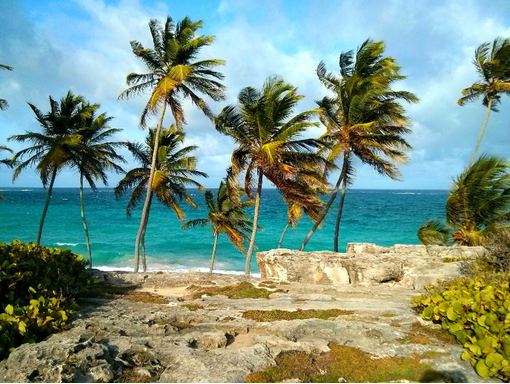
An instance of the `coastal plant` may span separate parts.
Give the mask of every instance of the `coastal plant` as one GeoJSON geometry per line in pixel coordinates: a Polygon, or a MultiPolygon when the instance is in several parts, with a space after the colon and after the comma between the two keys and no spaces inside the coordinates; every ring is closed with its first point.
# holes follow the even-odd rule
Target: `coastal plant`
{"type": "MultiPolygon", "coordinates": [[[[185,222],[182,227],[184,229],[200,227],[211,226],[214,239],[213,249],[211,258],[210,273],[213,271],[218,240],[220,234],[224,233],[228,238],[234,247],[244,254],[246,250],[244,243],[250,239],[248,235],[253,224],[244,210],[253,206],[253,202],[249,201],[240,202],[232,201],[227,190],[227,184],[228,180],[221,181],[215,199],[213,191],[206,191],[205,196],[205,201],[208,212],[208,218],[196,219],[185,222]]],[[[236,195],[241,196],[245,194],[237,183],[232,188],[237,188],[236,195]]]]}
{"type": "MultiPolygon", "coordinates": [[[[8,108],[9,107],[8,103],[5,99],[1,99],[0,97],[0,110],[4,110],[8,108]]],[[[9,66],[2,64],[0,64],[0,69],[11,71],[12,71],[13,68],[9,66]]]]}
{"type": "Polygon", "coordinates": [[[380,174],[398,180],[400,176],[397,165],[407,160],[406,152],[411,148],[402,135],[410,132],[410,119],[406,116],[401,101],[415,103],[419,99],[410,92],[393,90],[394,83],[405,78],[400,72],[400,68],[394,58],[384,56],[384,42],[372,42],[369,38],[357,50],[355,55],[353,51],[341,53],[339,58],[340,76],[327,71],[324,62],[319,63],[316,71],[320,82],[334,95],[325,97],[317,102],[320,109],[319,118],[328,131],[320,138],[328,145],[323,149],[329,161],[335,161],[339,159],[343,161],[340,174],[331,196],[320,217],[306,237],[300,249],[303,250],[314,233],[323,221],[336,198],[341,185],[341,196],[336,219],[334,242],[334,251],[338,252],[339,230],[347,185],[352,182],[354,171],[353,163],[354,157],[373,168],[380,174]]]}
{"type": "Polygon", "coordinates": [[[50,110],[44,115],[35,105],[28,103],[42,129],[42,132],[34,132],[28,131],[24,134],[10,136],[8,140],[15,140],[21,142],[29,142],[33,145],[19,151],[13,156],[13,162],[18,162],[13,175],[13,182],[22,171],[31,166],[35,166],[38,172],[44,188],[48,188],[46,199],[40,221],[37,237],[36,244],[40,244],[44,222],[51,198],[53,187],[57,174],[64,168],[73,164],[73,159],[77,152],[82,148],[80,135],[75,132],[81,128],[84,115],[90,112],[84,105],[84,100],[82,96],[76,96],[69,90],[67,95],[58,102],[49,96],[50,110]]]}
{"type": "Polygon", "coordinates": [[[458,104],[462,106],[482,96],[482,105],[487,107],[486,117],[483,124],[473,153],[469,163],[468,168],[472,165],[476,158],[477,153],[487,125],[491,111],[498,112],[497,106],[501,101],[501,94],[510,95],[510,38],[504,39],[498,36],[493,43],[486,42],[479,46],[475,51],[475,57],[473,62],[480,79],[469,87],[462,90],[463,97],[458,100],[458,104]]]}
{"type": "Polygon", "coordinates": [[[167,106],[169,107],[174,118],[177,131],[182,131],[182,126],[186,121],[182,104],[185,99],[191,100],[194,105],[201,109],[204,114],[212,120],[213,114],[206,102],[198,94],[204,94],[216,101],[224,99],[224,85],[220,82],[224,75],[212,69],[220,65],[224,65],[224,61],[216,59],[210,59],[195,61],[202,48],[211,45],[214,41],[214,36],[194,36],[198,29],[202,28],[202,21],[192,22],[187,16],[175,25],[169,16],[163,26],[155,19],[150,20],[149,27],[152,38],[153,48],[145,48],[139,41],[131,41],[131,47],[134,55],[141,60],[147,67],[148,73],[132,73],[127,76],[126,80],[128,88],[120,94],[119,99],[124,99],[150,91],[150,98],[142,112],[140,122],[140,127],[146,127],[149,114],[156,114],[160,109],[160,117],[156,129],[149,177],[147,181],[146,196],[140,224],[135,243],[135,263],[134,272],[138,271],[139,266],[140,246],[148,218],[152,195],[153,182],[155,174],[160,134],[167,106]]]}
{"type": "Polygon", "coordinates": [[[496,377],[508,382],[510,378],[510,299],[509,280],[499,272],[490,272],[484,271],[468,277],[464,277],[436,286],[430,286],[427,293],[410,301],[423,319],[440,323],[443,330],[447,331],[456,337],[457,341],[465,347],[461,357],[464,361],[468,359],[481,377],[496,377]]]}
{"type": "Polygon", "coordinates": [[[73,254],[69,249],[55,249],[39,246],[33,243],[24,244],[13,240],[12,244],[0,243],[0,359],[5,358],[16,347],[25,342],[33,343],[43,339],[52,333],[66,328],[69,324],[71,318],[77,308],[75,297],[89,282],[89,278],[84,274],[86,263],[82,255],[73,254]]]}
{"type": "Polygon", "coordinates": [[[126,161],[121,155],[117,154],[116,150],[125,146],[125,142],[107,141],[114,135],[122,130],[118,128],[112,128],[108,126],[109,121],[114,118],[106,115],[107,113],[95,114],[101,105],[95,104],[91,105],[87,103],[83,106],[88,112],[82,115],[82,120],[81,125],[77,132],[80,139],[80,147],[73,157],[73,165],[78,171],[80,179],[80,205],[82,222],[84,227],[89,263],[89,268],[92,268],[92,258],[88,228],[85,215],[83,185],[84,178],[92,190],[97,191],[95,180],[101,180],[104,185],[108,185],[107,170],[112,170],[119,173],[124,171],[117,163],[126,161]]]}
{"type": "Polygon", "coordinates": [[[297,104],[304,96],[298,94],[297,89],[277,76],[270,76],[260,90],[250,87],[243,88],[238,95],[238,102],[223,108],[215,123],[217,131],[233,138],[236,145],[231,157],[232,169],[230,177],[237,178],[244,172],[244,188],[250,200],[255,202],[252,233],[249,248],[246,256],[245,273],[249,276],[252,256],[254,249],[259,215],[261,194],[264,176],[274,184],[287,200],[294,200],[304,204],[310,204],[318,199],[317,204],[323,204],[317,197],[303,192],[299,182],[305,178],[311,183],[324,183],[324,172],[327,162],[313,151],[322,145],[317,139],[300,137],[308,128],[318,126],[310,119],[317,114],[319,110],[310,110],[296,114],[294,111],[297,104]]]}
{"type": "Polygon", "coordinates": [[[451,243],[471,246],[484,245],[496,234],[502,229],[510,227],[510,169],[508,164],[501,158],[483,155],[455,179],[451,188],[446,204],[446,225],[436,219],[428,220],[418,231],[418,237],[424,245],[433,244],[446,245],[451,243]]]}
{"type": "MultiPolygon", "coordinates": [[[[189,155],[198,147],[194,146],[183,146],[185,132],[175,131],[173,127],[160,131],[160,137],[156,140],[156,129],[150,129],[143,145],[139,143],[126,143],[134,158],[140,162],[140,166],[129,171],[119,183],[114,191],[117,199],[131,191],[131,196],[126,209],[126,214],[130,218],[132,210],[138,206],[150,184],[150,191],[147,214],[141,232],[142,266],[144,273],[147,269],[145,249],[145,237],[152,200],[154,196],[162,203],[173,211],[179,220],[184,220],[185,214],[178,202],[183,201],[194,208],[198,207],[186,189],[190,184],[204,192],[204,187],[191,177],[208,177],[205,173],[196,170],[197,157],[189,155]],[[154,174],[152,170],[151,157],[157,142],[160,142],[154,166],[154,174]],[[150,174],[154,176],[151,183],[150,174]]],[[[138,271],[139,265],[135,265],[135,272],[138,271]]]]}

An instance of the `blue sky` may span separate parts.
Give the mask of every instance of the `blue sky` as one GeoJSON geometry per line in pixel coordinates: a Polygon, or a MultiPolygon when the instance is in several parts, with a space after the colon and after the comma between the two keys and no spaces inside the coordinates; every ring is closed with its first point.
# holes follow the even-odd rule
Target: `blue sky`
{"type": "MultiPolygon", "coordinates": [[[[49,110],[48,95],[58,100],[69,90],[101,105],[101,111],[115,117],[110,125],[124,129],[118,140],[142,141],[146,133],[138,128],[138,120],[146,99],[142,96],[126,101],[116,101],[125,86],[126,75],[131,72],[142,72],[144,68],[131,52],[129,40],[138,40],[150,47],[150,36],[147,24],[151,18],[164,20],[169,14],[175,21],[187,16],[194,20],[203,19],[203,34],[216,36],[215,44],[203,50],[203,57],[223,59],[228,63],[222,70],[226,77],[227,101],[210,103],[217,114],[225,105],[235,102],[238,92],[245,86],[260,87],[268,75],[279,74],[307,97],[298,105],[298,112],[315,107],[314,101],[325,95],[325,90],[316,78],[315,69],[322,59],[330,71],[338,71],[338,55],[355,48],[368,38],[385,41],[387,54],[396,58],[407,78],[396,86],[413,92],[421,99],[420,104],[405,106],[413,122],[412,133],[406,137],[413,147],[409,163],[401,167],[403,182],[396,182],[377,175],[372,169],[358,164],[353,188],[446,189],[454,176],[462,172],[470,157],[486,112],[480,101],[461,108],[456,102],[463,89],[478,80],[472,61],[477,46],[498,36],[510,37],[510,2],[506,0],[488,2],[443,0],[422,2],[390,0],[341,1],[211,0],[206,1],[76,0],[63,1],[3,0],[0,15],[0,63],[15,67],[13,72],[0,71],[0,97],[9,101],[10,109],[0,112],[0,144],[7,144],[14,150],[22,149],[19,143],[7,142],[7,137],[27,130],[36,131],[40,129],[27,102],[33,103],[43,111],[49,110]]],[[[199,169],[211,176],[202,183],[208,187],[216,187],[228,166],[233,145],[230,139],[217,133],[208,119],[187,103],[187,144],[198,145],[199,169]]],[[[500,112],[492,114],[480,151],[509,158],[510,98],[503,97],[500,112]]],[[[35,171],[28,170],[15,181],[15,187],[35,187],[41,184],[35,171]]],[[[78,186],[78,176],[69,170],[58,175],[56,187],[78,186]]],[[[12,172],[4,167],[0,169],[0,187],[12,186],[12,172]]],[[[126,170],[136,165],[126,151],[126,170]]],[[[114,187],[121,176],[112,174],[109,185],[114,187]]],[[[309,135],[319,135],[324,129],[315,129],[309,135]]],[[[169,116],[165,124],[172,123],[169,116]]]]}

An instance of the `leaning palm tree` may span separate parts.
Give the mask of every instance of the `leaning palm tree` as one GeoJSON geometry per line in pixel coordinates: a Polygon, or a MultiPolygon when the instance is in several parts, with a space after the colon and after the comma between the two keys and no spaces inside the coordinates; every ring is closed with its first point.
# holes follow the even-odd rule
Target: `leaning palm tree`
{"type": "Polygon", "coordinates": [[[485,245],[493,235],[502,229],[510,229],[510,166],[501,158],[482,155],[472,166],[467,168],[453,183],[446,205],[446,225],[436,219],[427,221],[418,231],[418,237],[424,245],[433,244],[445,245],[449,243],[472,246],[477,245],[485,245]]]}
{"type": "Polygon", "coordinates": [[[216,128],[219,132],[232,137],[238,146],[232,154],[232,177],[237,177],[244,171],[244,188],[250,200],[255,202],[252,234],[246,258],[245,273],[250,274],[251,258],[255,245],[262,187],[264,176],[278,188],[287,199],[293,199],[304,203],[314,197],[303,193],[296,187],[302,178],[323,180],[322,171],[326,164],[323,158],[310,150],[320,147],[320,142],[315,139],[298,139],[309,128],[318,124],[309,120],[319,111],[315,110],[294,114],[295,105],[305,96],[298,95],[296,88],[286,83],[279,77],[272,76],[267,79],[261,90],[248,87],[241,90],[238,97],[238,104],[225,107],[216,120],[216,128]],[[316,172],[309,172],[313,168],[316,172]],[[306,164],[307,168],[302,167],[306,164]]]}
{"type": "Polygon", "coordinates": [[[462,90],[463,97],[458,100],[458,104],[462,106],[469,102],[473,101],[481,96],[483,97],[482,103],[487,109],[486,117],[483,124],[472,156],[469,163],[468,168],[472,165],[475,159],[483,136],[486,128],[491,110],[497,112],[496,106],[501,102],[501,94],[505,94],[510,95],[510,38],[504,39],[497,37],[491,45],[489,42],[484,43],[477,48],[475,52],[475,58],[473,62],[479,75],[479,80],[469,87],[462,90]]]}
{"type": "Polygon", "coordinates": [[[398,164],[406,161],[405,152],[411,148],[401,135],[410,132],[410,122],[400,101],[417,102],[418,100],[414,94],[404,91],[396,91],[391,88],[394,82],[405,78],[401,73],[395,59],[383,56],[385,43],[366,40],[358,49],[355,56],[352,51],[340,54],[340,77],[327,71],[324,62],[320,63],[317,69],[318,79],[333,93],[333,97],[325,97],[317,102],[321,110],[319,118],[328,131],[320,138],[330,146],[325,148],[328,160],[333,161],[341,158],[343,162],[340,174],[332,194],[321,215],[305,239],[300,249],[303,250],[309,240],[324,219],[337,196],[340,186],[342,186],[341,195],[335,226],[334,251],[338,252],[339,230],[347,185],[353,180],[353,161],[355,157],[372,167],[380,174],[395,179],[399,178],[398,164]]]}
{"type": "Polygon", "coordinates": [[[44,187],[48,187],[47,195],[39,226],[36,243],[40,244],[43,226],[50,201],[55,178],[62,169],[73,164],[73,159],[81,145],[80,136],[76,132],[81,126],[84,114],[89,113],[83,104],[83,98],[79,96],[74,96],[70,90],[67,95],[58,102],[50,97],[50,111],[44,114],[35,106],[29,103],[42,129],[42,133],[29,131],[24,134],[12,136],[8,139],[23,142],[31,142],[33,145],[18,152],[14,155],[13,162],[20,160],[13,175],[13,181],[19,176],[20,172],[30,166],[35,165],[44,187]]]}
{"type": "Polygon", "coordinates": [[[216,101],[224,99],[224,86],[218,81],[223,79],[223,75],[212,68],[225,64],[223,60],[211,59],[194,61],[202,48],[212,44],[215,36],[195,36],[196,31],[202,27],[202,21],[192,22],[187,16],[175,25],[170,17],[166,18],[165,26],[161,26],[158,20],[150,20],[149,25],[154,48],[146,48],[137,41],[131,41],[132,50],[136,57],[142,60],[148,69],[147,73],[132,73],[127,76],[128,88],[120,94],[119,99],[129,98],[134,95],[150,92],[150,97],[142,113],[140,121],[140,126],[145,128],[149,114],[156,114],[160,109],[160,116],[155,135],[156,140],[153,150],[150,175],[148,181],[148,187],[140,224],[135,244],[135,266],[139,266],[139,247],[144,226],[148,216],[153,181],[156,168],[156,154],[158,154],[160,133],[167,105],[171,108],[177,130],[182,130],[182,125],[186,123],[182,103],[184,99],[189,99],[212,120],[213,114],[207,104],[198,94],[202,93],[216,101]]]}
{"type": "MultiPolygon", "coordinates": [[[[9,167],[11,167],[13,166],[12,159],[8,158],[4,159],[0,159],[0,164],[3,164],[9,167]]],[[[9,148],[5,146],[1,146],[0,144],[0,152],[3,151],[7,151],[11,153],[13,153],[13,151],[9,148]]],[[[4,200],[3,194],[2,196],[0,193],[0,200],[4,200]]]]}
{"type": "Polygon", "coordinates": [[[80,196],[81,216],[86,238],[86,243],[89,261],[89,268],[92,268],[92,258],[88,228],[85,215],[84,203],[83,184],[84,178],[93,191],[97,191],[96,181],[101,180],[104,185],[108,185],[106,170],[112,170],[119,173],[124,171],[117,163],[125,162],[124,158],[116,152],[117,149],[126,146],[125,142],[108,141],[113,135],[121,131],[121,129],[108,127],[108,123],[113,117],[106,116],[106,113],[96,114],[99,104],[95,104],[91,105],[87,103],[84,107],[88,109],[88,113],[84,114],[81,126],[77,132],[80,137],[80,147],[73,158],[73,165],[78,171],[80,179],[80,196]]]}
{"type": "MultiPolygon", "coordinates": [[[[239,202],[232,200],[227,190],[227,181],[221,181],[215,200],[214,193],[210,191],[206,191],[205,196],[206,205],[209,213],[207,218],[199,219],[188,221],[183,224],[183,229],[211,226],[214,238],[214,242],[211,260],[210,273],[213,271],[218,240],[220,233],[226,234],[233,246],[244,254],[246,251],[244,243],[250,240],[249,234],[253,224],[249,219],[248,215],[243,212],[247,208],[253,206],[253,202],[249,201],[239,202]]],[[[236,195],[241,196],[243,195],[241,188],[238,185],[233,187],[239,189],[236,195]]]]}
{"type": "MultiPolygon", "coordinates": [[[[117,199],[132,189],[126,211],[127,217],[131,216],[131,212],[140,203],[149,185],[152,187],[149,199],[149,213],[154,194],[163,204],[175,212],[178,219],[182,221],[186,217],[178,202],[183,200],[192,207],[197,208],[196,204],[186,190],[187,185],[192,185],[204,191],[203,186],[190,178],[195,176],[208,177],[205,173],[196,170],[197,158],[189,155],[198,147],[194,146],[181,147],[185,136],[183,132],[176,132],[172,125],[169,129],[160,131],[160,144],[156,159],[155,174],[153,182],[149,184],[151,169],[151,159],[156,140],[156,129],[150,129],[144,145],[137,143],[128,143],[128,148],[134,157],[141,163],[140,167],[130,170],[114,189],[117,199]]],[[[145,252],[145,237],[149,216],[148,214],[143,223],[141,235],[142,261],[143,272],[147,270],[145,252]]],[[[138,271],[139,265],[135,264],[135,271],[138,271]]]]}
{"type": "MultiPolygon", "coordinates": [[[[9,106],[6,100],[4,99],[0,99],[0,110],[4,110],[8,108],[9,106]]],[[[11,71],[13,68],[9,66],[1,64],[0,65],[0,69],[2,69],[11,71]]]]}

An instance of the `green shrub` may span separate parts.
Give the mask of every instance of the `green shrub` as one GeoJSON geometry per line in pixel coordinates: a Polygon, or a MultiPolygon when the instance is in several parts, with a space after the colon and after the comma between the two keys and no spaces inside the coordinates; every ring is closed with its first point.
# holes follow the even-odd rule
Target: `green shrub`
{"type": "Polygon", "coordinates": [[[70,250],[54,249],[38,246],[32,243],[22,244],[18,241],[14,241],[9,245],[5,243],[0,243],[0,359],[5,358],[16,347],[23,343],[30,342],[35,342],[58,330],[64,329],[68,324],[71,316],[77,308],[74,297],[87,284],[88,279],[84,273],[86,264],[82,255],[75,255],[70,250]]]}
{"type": "Polygon", "coordinates": [[[479,375],[483,377],[497,377],[505,381],[510,380],[510,295],[508,278],[499,272],[486,272],[479,272],[473,276],[461,278],[429,288],[428,293],[411,300],[412,305],[422,314],[423,319],[441,323],[442,328],[455,336],[458,342],[464,346],[462,360],[470,360],[479,375]]]}

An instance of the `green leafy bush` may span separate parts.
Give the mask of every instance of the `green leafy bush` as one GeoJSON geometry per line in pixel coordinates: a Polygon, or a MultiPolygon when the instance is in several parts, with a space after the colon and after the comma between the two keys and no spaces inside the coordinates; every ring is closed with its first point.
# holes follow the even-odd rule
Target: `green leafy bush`
{"type": "Polygon", "coordinates": [[[428,293],[411,300],[412,305],[422,314],[423,319],[441,323],[442,328],[455,336],[458,342],[464,346],[462,360],[470,360],[479,375],[483,377],[498,377],[507,382],[510,378],[510,295],[508,278],[500,272],[492,272],[484,271],[470,277],[464,277],[445,283],[429,287],[428,293]]]}
{"type": "Polygon", "coordinates": [[[74,297],[88,282],[88,277],[84,274],[86,263],[81,255],[75,255],[70,250],[55,249],[38,246],[32,243],[22,244],[18,241],[14,241],[10,244],[0,243],[0,359],[5,358],[16,347],[23,343],[30,342],[35,342],[58,330],[64,329],[68,324],[71,316],[77,308],[74,297]]]}

